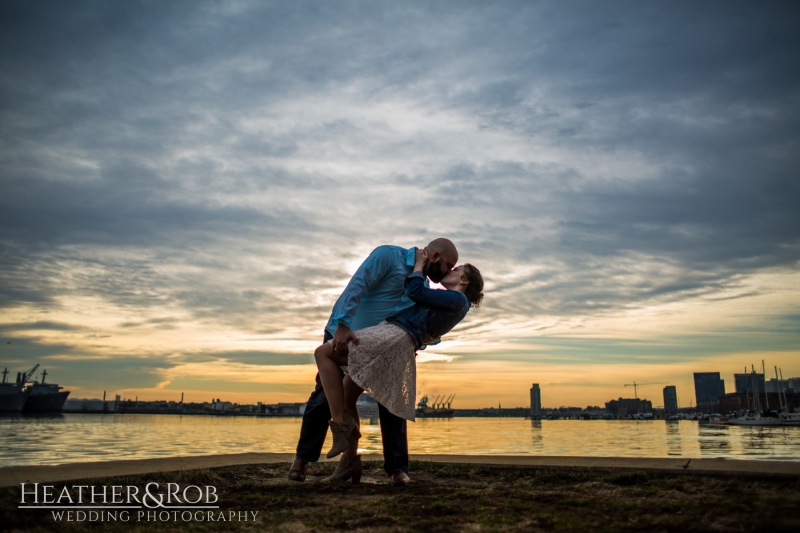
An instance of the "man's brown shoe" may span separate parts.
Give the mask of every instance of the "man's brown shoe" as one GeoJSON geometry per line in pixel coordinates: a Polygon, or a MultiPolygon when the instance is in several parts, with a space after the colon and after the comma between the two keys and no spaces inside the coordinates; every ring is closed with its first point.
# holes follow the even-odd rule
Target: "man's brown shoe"
{"type": "Polygon", "coordinates": [[[307,462],[296,458],[293,463],[290,469],[288,476],[290,480],[302,482],[305,481],[307,473],[307,462]]]}
{"type": "Polygon", "coordinates": [[[401,471],[396,471],[398,472],[393,473],[390,479],[390,484],[394,486],[405,486],[412,482],[407,474],[401,471]]]}

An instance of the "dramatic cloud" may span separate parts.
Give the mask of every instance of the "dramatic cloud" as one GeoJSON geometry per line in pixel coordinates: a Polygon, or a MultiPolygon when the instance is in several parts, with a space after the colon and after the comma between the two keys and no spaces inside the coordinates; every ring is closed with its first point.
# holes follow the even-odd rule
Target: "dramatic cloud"
{"type": "MultiPolygon", "coordinates": [[[[486,305],[469,316],[440,348],[425,355],[420,374],[428,387],[460,387],[453,376],[493,369],[532,383],[547,374],[553,401],[596,404],[624,392],[615,365],[630,365],[633,373],[673,363],[679,385],[689,384],[690,363],[730,373],[768,353],[788,374],[797,375],[800,231],[800,9],[792,3],[686,3],[352,2],[215,2],[4,2],[0,9],[0,323],[5,338],[2,362],[15,372],[41,361],[59,381],[88,396],[109,388],[153,398],[165,390],[241,393],[240,399],[304,399],[313,381],[312,352],[335,299],[361,260],[378,244],[422,245],[438,235],[449,236],[487,278],[486,305]],[[608,387],[583,394],[566,373],[591,362],[608,387]]],[[[524,405],[528,389],[498,393],[487,376],[483,390],[458,390],[461,407],[498,398],[524,405]]]]}

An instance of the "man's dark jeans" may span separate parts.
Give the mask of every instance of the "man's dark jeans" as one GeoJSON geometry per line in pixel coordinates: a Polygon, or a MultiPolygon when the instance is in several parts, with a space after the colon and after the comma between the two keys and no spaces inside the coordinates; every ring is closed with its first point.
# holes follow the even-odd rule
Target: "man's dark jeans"
{"type": "MultiPolygon", "coordinates": [[[[319,374],[316,375],[316,386],[307,403],[303,416],[299,440],[296,451],[297,458],[310,462],[315,462],[319,459],[329,427],[328,423],[331,417],[327,399],[320,381],[319,374]]],[[[408,474],[408,459],[407,426],[406,420],[396,416],[379,404],[379,413],[386,474],[391,475],[399,470],[408,474]]],[[[326,330],[323,342],[327,342],[332,337],[326,330]]]]}

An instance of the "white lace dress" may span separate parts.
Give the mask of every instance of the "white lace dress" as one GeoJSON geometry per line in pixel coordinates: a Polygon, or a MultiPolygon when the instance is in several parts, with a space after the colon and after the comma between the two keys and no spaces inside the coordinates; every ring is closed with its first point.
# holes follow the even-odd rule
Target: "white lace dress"
{"type": "Polygon", "coordinates": [[[362,329],[355,332],[359,340],[359,346],[349,344],[348,366],[342,368],[356,384],[368,392],[375,400],[397,416],[411,421],[415,421],[416,379],[416,368],[415,364],[416,346],[415,341],[405,330],[393,324],[383,322],[378,325],[362,329]]]}

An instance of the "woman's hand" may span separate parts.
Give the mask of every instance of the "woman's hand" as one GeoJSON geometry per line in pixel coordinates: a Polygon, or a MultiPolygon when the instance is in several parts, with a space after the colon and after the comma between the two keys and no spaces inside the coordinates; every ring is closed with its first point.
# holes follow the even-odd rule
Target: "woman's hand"
{"type": "Polygon", "coordinates": [[[428,261],[428,253],[426,249],[417,249],[415,256],[415,261],[414,272],[422,272],[424,267],[428,261]]]}

